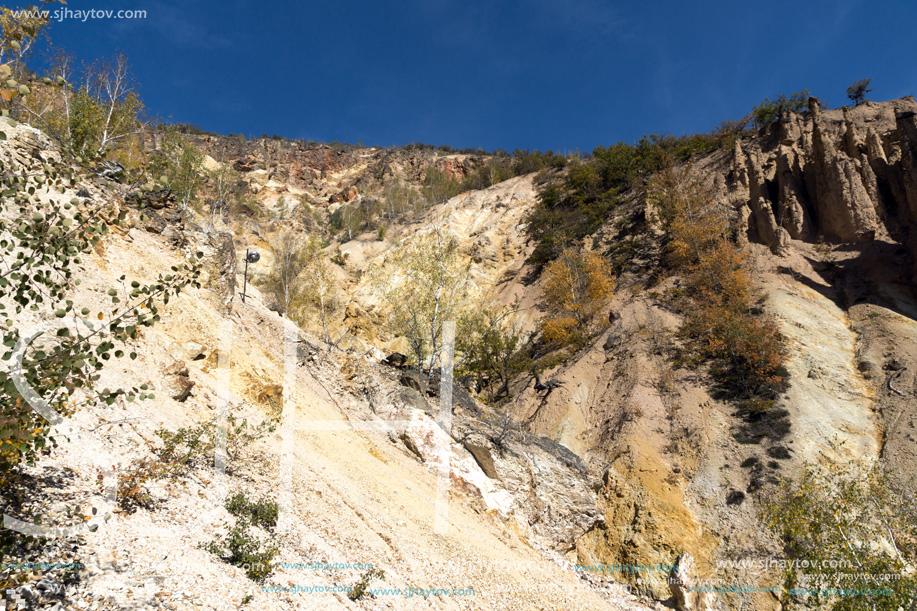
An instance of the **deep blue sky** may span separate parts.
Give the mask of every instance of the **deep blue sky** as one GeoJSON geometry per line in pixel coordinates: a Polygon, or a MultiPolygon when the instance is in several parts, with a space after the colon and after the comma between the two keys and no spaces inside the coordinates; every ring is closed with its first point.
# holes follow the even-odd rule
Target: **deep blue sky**
{"type": "Polygon", "coordinates": [[[917,2],[906,0],[877,3],[866,0],[669,2],[574,0],[456,1],[437,0],[289,2],[158,0],[70,1],[69,9],[147,9],[144,20],[66,20],[52,24],[51,39],[81,59],[112,56],[119,48],[129,57],[149,112],[221,133],[276,134],[292,138],[384,145],[420,142],[461,147],[591,150],[596,145],[635,140],[647,132],[678,134],[709,130],[723,119],[741,117],[763,98],[806,88],[835,107],[846,103],[845,88],[858,78],[873,77],[872,99],[883,100],[917,93],[917,2]]]}

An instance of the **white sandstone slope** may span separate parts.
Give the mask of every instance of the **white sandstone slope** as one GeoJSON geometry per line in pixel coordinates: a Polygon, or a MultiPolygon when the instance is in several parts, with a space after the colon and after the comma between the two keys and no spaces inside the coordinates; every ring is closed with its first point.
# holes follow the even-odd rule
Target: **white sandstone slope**
{"type": "MultiPolygon", "coordinates": [[[[86,566],[64,589],[63,609],[583,609],[646,609],[616,585],[587,581],[574,571],[570,556],[551,550],[550,528],[534,529],[516,519],[527,511],[499,481],[488,478],[463,446],[445,435],[425,411],[399,403],[393,417],[420,421],[452,455],[449,485],[442,497],[436,461],[421,462],[398,435],[358,424],[386,419],[387,400],[398,388],[384,369],[361,354],[314,352],[284,360],[284,319],[263,307],[258,291],[249,284],[250,300],[224,305],[233,289],[225,272],[233,257],[225,249],[207,248],[205,288],[188,290],[165,306],[162,320],[135,342],[139,360],[112,362],[100,383],[126,387],[149,382],[157,392],[154,400],[93,407],[75,415],[69,425],[81,432],[28,471],[36,480],[28,502],[48,524],[74,524],[63,508],[73,505],[88,516],[92,505],[111,516],[96,530],[49,544],[38,556],[45,561],[69,558],[86,566]],[[173,430],[213,419],[225,408],[253,423],[265,419],[270,401],[284,403],[281,427],[247,447],[222,476],[208,461],[174,481],[164,480],[151,487],[152,506],[130,513],[116,509],[101,493],[96,479],[102,468],[124,474],[131,461],[150,457],[160,442],[155,432],[160,426],[173,430]],[[252,583],[241,568],[228,565],[198,546],[225,531],[233,519],[222,506],[228,493],[239,490],[281,500],[280,524],[276,533],[255,529],[263,539],[279,546],[282,564],[263,584],[252,583]],[[300,568],[307,563],[370,564],[386,574],[371,587],[425,590],[427,595],[376,594],[352,602],[343,590],[358,583],[364,568],[300,568]],[[436,533],[437,499],[448,499],[445,530],[436,533]],[[181,403],[173,398],[189,382],[195,383],[181,403]],[[378,393],[376,404],[365,395],[366,388],[378,393]],[[361,430],[344,430],[349,422],[361,430]]],[[[121,274],[146,281],[184,256],[164,236],[146,231],[134,211],[127,228],[110,236],[80,271],[82,282],[73,300],[94,310],[105,307],[107,290],[121,274]]],[[[0,143],[0,151],[16,151],[28,128],[6,128],[10,139],[0,143]]],[[[455,215],[469,232],[481,230],[481,217],[455,215]]],[[[110,195],[108,188],[83,182],[94,198],[110,195]]],[[[210,244],[211,238],[188,230],[185,235],[193,244],[210,244]]],[[[515,262],[507,260],[491,268],[497,274],[515,262]]],[[[531,190],[530,179],[520,179],[514,188],[531,190]]],[[[63,576],[46,573],[44,577],[62,586],[63,576]]]]}

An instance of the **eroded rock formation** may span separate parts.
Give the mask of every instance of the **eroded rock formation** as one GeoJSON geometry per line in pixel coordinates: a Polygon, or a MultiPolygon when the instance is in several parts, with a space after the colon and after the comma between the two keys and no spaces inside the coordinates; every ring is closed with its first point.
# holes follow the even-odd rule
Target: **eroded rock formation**
{"type": "Polygon", "coordinates": [[[720,196],[734,202],[747,204],[747,234],[749,239],[766,244],[777,254],[785,253],[790,240],[864,243],[905,233],[912,253],[917,243],[911,236],[917,217],[917,103],[911,96],[882,104],[869,102],[857,107],[823,111],[816,99],[810,99],[808,112],[787,113],[778,121],[762,130],[761,137],[734,146],[730,170],[721,186],[716,186],[720,196]]]}

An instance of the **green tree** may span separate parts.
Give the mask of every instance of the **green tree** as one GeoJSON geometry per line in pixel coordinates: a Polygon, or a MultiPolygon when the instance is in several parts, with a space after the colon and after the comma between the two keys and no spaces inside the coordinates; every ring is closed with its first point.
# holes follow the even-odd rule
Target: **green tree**
{"type": "Polygon", "coordinates": [[[443,322],[458,319],[467,300],[469,275],[468,264],[462,262],[457,240],[441,224],[400,243],[393,253],[391,273],[376,275],[375,290],[392,307],[388,326],[394,334],[407,338],[419,368],[432,373],[440,354],[443,322]]]}
{"type": "Polygon", "coordinates": [[[872,92],[873,90],[870,85],[872,79],[862,79],[853,83],[846,91],[848,98],[857,106],[866,101],[866,94],[872,92]]]}
{"type": "MultiPolygon", "coordinates": [[[[4,191],[0,204],[0,262],[0,317],[2,332],[2,359],[11,365],[10,371],[0,371],[0,480],[8,480],[17,464],[33,461],[55,444],[49,427],[87,404],[99,401],[110,405],[121,395],[129,401],[152,397],[145,386],[127,390],[95,389],[100,372],[111,358],[138,357],[131,345],[142,328],[160,321],[159,307],[190,284],[196,285],[200,267],[196,262],[176,267],[151,283],[130,282],[130,290],[108,289],[111,307],[97,312],[81,306],[69,295],[81,281],[77,276],[84,257],[101,242],[111,226],[125,218],[113,202],[99,203],[79,197],[62,201],[59,194],[75,187],[81,179],[68,164],[49,161],[36,170],[0,162],[0,178],[4,191]],[[27,311],[41,318],[61,320],[53,332],[31,333],[23,321],[27,311]],[[33,407],[40,404],[51,410],[41,416],[33,407]],[[23,392],[30,387],[36,395],[23,392]]],[[[127,287],[128,280],[122,276],[119,283],[127,287]]],[[[7,136],[0,131],[0,141],[7,136]]]]}
{"type": "Polygon", "coordinates": [[[530,339],[515,316],[519,307],[505,308],[484,305],[465,311],[458,326],[462,331],[456,338],[456,351],[463,354],[458,363],[459,375],[470,375],[476,378],[478,389],[487,390],[490,402],[509,396],[509,384],[516,375],[530,368],[532,360],[524,350],[530,339]]]}
{"type": "Polygon", "coordinates": [[[324,340],[329,348],[332,344],[328,327],[328,316],[337,307],[336,279],[331,265],[322,249],[322,239],[317,235],[313,235],[307,240],[304,251],[304,266],[302,278],[303,297],[317,309],[321,321],[324,340]]]}
{"type": "Polygon", "coordinates": [[[183,210],[198,202],[198,196],[206,178],[204,170],[204,154],[193,144],[184,138],[178,130],[171,127],[164,129],[163,138],[159,148],[163,157],[151,164],[151,168],[155,174],[160,174],[165,186],[169,187],[180,203],[183,210]]]}
{"type": "Polygon", "coordinates": [[[452,178],[448,176],[440,170],[431,166],[426,171],[423,188],[424,195],[430,205],[434,205],[442,203],[464,191],[461,181],[452,178]]]}
{"type": "Polygon", "coordinates": [[[290,231],[283,231],[271,241],[274,261],[266,282],[266,290],[275,297],[281,308],[284,315],[291,317],[294,304],[298,301],[301,288],[298,278],[308,264],[307,249],[300,245],[295,234],[290,231]]]}
{"type": "Polygon", "coordinates": [[[225,144],[220,155],[219,165],[214,169],[205,173],[209,187],[210,198],[208,201],[210,210],[208,230],[212,231],[220,226],[224,222],[224,218],[233,206],[231,205],[239,198],[239,182],[242,176],[231,165],[225,162],[225,144]]]}

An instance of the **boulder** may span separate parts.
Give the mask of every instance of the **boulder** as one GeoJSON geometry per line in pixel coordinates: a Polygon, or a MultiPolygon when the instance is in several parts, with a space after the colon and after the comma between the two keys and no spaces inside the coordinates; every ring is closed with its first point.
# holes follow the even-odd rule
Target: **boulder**
{"type": "Polygon", "coordinates": [[[156,189],[143,191],[140,190],[134,191],[125,196],[125,203],[132,207],[143,209],[161,210],[174,204],[174,199],[169,188],[156,189]]]}
{"type": "Polygon", "coordinates": [[[421,394],[425,391],[426,384],[421,375],[416,372],[411,371],[409,372],[405,372],[400,376],[398,381],[401,385],[414,390],[421,394]]]}
{"type": "Polygon", "coordinates": [[[383,364],[398,368],[402,368],[406,366],[408,361],[408,357],[400,352],[395,352],[390,354],[380,362],[384,363],[383,364]]]}
{"type": "Polygon", "coordinates": [[[166,221],[157,213],[151,210],[145,210],[141,216],[140,225],[142,228],[148,232],[156,234],[162,234],[167,227],[166,221]]]}
{"type": "Polygon", "coordinates": [[[343,190],[329,198],[329,203],[347,203],[353,201],[359,195],[356,187],[352,186],[343,190]]]}
{"type": "Polygon", "coordinates": [[[498,474],[496,470],[494,459],[492,452],[492,444],[487,438],[480,434],[473,434],[462,440],[462,444],[465,449],[469,451],[487,477],[494,479],[498,479],[498,474]]]}
{"type": "Polygon", "coordinates": [[[184,350],[184,357],[186,360],[193,361],[204,359],[206,355],[205,352],[205,348],[200,344],[192,341],[185,343],[184,350]]]}
{"type": "Polygon", "coordinates": [[[430,406],[423,394],[412,388],[408,388],[406,387],[399,390],[396,396],[400,403],[410,409],[417,409],[426,412],[430,412],[430,406]]]}
{"type": "Polygon", "coordinates": [[[190,395],[192,389],[195,385],[195,382],[190,380],[188,367],[181,360],[166,368],[163,374],[163,392],[172,399],[179,402],[184,402],[190,395]]]}

